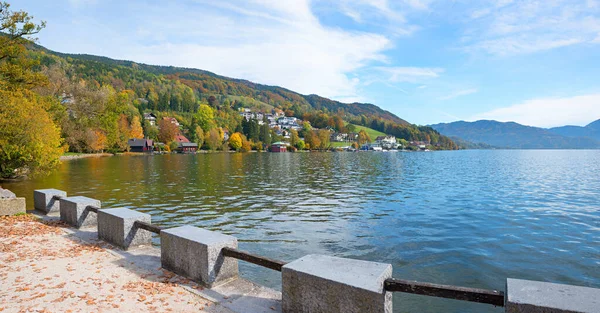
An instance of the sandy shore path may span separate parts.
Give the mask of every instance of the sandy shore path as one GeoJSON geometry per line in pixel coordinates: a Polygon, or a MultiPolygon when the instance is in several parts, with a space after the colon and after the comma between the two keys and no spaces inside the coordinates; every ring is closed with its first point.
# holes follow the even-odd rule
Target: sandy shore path
{"type": "Polygon", "coordinates": [[[157,267],[138,266],[131,260],[110,252],[111,246],[105,243],[90,243],[82,240],[60,222],[52,221],[41,221],[30,214],[16,217],[0,217],[0,312],[7,312],[199,312],[221,312],[226,313],[231,311],[200,296],[193,291],[203,289],[194,283],[157,267]]]}

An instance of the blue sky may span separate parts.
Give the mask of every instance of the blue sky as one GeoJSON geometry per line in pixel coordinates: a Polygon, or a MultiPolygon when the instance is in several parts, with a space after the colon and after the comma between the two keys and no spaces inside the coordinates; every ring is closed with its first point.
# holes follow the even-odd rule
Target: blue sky
{"type": "Polygon", "coordinates": [[[250,0],[228,1],[198,0],[165,1],[61,0],[12,1],[13,9],[25,9],[38,20],[46,20],[49,26],[37,37],[42,45],[61,52],[94,54],[152,64],[182,66],[204,69],[223,75],[271,85],[279,85],[304,94],[317,94],[346,102],[360,101],[373,103],[413,123],[424,124],[462,120],[492,119],[517,122],[534,126],[584,125],[600,117],[600,1],[594,0],[337,0],[250,0]]]}

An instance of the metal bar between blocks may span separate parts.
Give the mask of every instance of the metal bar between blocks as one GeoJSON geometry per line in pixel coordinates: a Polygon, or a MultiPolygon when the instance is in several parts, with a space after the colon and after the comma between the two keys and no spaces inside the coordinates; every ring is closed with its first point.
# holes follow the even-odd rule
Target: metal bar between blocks
{"type": "Polygon", "coordinates": [[[384,286],[385,290],[395,292],[400,292],[423,295],[445,298],[474,302],[490,304],[501,307],[504,307],[504,293],[500,291],[444,285],[396,279],[390,278],[385,281],[384,286]]]}
{"type": "Polygon", "coordinates": [[[86,208],[86,210],[88,210],[95,213],[98,213],[98,209],[99,210],[101,209],[95,206],[88,205],[86,208]]]}
{"type": "Polygon", "coordinates": [[[158,234],[161,232],[162,228],[159,226],[144,222],[140,221],[135,221],[134,223],[135,227],[142,229],[158,234]]]}
{"type": "Polygon", "coordinates": [[[281,272],[283,266],[288,263],[278,260],[276,260],[253,254],[233,248],[229,248],[225,247],[227,248],[223,248],[223,252],[224,256],[229,257],[235,258],[241,260],[261,266],[281,272]]]}

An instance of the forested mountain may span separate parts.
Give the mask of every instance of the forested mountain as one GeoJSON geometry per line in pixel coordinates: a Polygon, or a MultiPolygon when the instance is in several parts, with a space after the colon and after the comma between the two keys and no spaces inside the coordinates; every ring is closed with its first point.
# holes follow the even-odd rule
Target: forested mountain
{"type": "MultiPolygon", "coordinates": [[[[42,52],[47,55],[57,56],[76,66],[78,75],[87,80],[93,80],[100,84],[113,84],[117,88],[127,88],[132,87],[132,80],[139,82],[151,82],[155,79],[160,78],[173,81],[178,81],[194,89],[201,97],[208,99],[209,95],[249,97],[275,107],[280,107],[284,110],[291,110],[297,116],[301,117],[304,113],[319,110],[354,117],[363,115],[405,125],[410,125],[409,123],[390,112],[368,103],[343,103],[315,95],[302,95],[281,87],[258,84],[245,80],[226,77],[198,69],[167,66],[148,65],[129,61],[111,59],[106,57],[83,54],[67,54],[52,51],[38,45],[33,45],[32,50],[42,52]]],[[[53,62],[47,58],[42,64],[48,65],[53,62]]],[[[186,111],[185,108],[172,107],[177,111],[186,111]]]]}
{"type": "Polygon", "coordinates": [[[501,122],[486,120],[482,120],[474,122],[457,121],[457,122],[429,125],[445,136],[456,137],[475,143],[485,144],[500,148],[531,149],[595,149],[600,148],[600,141],[594,139],[589,137],[577,136],[570,137],[558,134],[549,129],[527,126],[522,125],[514,122],[501,122]]]}
{"type": "MultiPolygon", "coordinates": [[[[38,70],[47,75],[50,81],[49,88],[40,88],[41,93],[59,98],[66,113],[61,113],[58,118],[63,130],[63,135],[72,151],[95,151],[101,146],[117,151],[123,149],[122,138],[120,144],[96,145],[88,129],[92,129],[100,136],[110,131],[96,121],[86,121],[72,126],[73,118],[86,113],[86,109],[94,106],[92,98],[104,99],[101,95],[94,94],[100,91],[118,96],[123,106],[117,115],[125,114],[127,121],[121,121],[123,130],[133,125],[143,112],[153,112],[161,117],[168,115],[177,117],[183,125],[184,134],[192,139],[198,138],[195,126],[200,126],[199,108],[206,103],[210,109],[206,116],[213,116],[211,124],[204,123],[202,127],[204,133],[208,133],[213,128],[217,128],[221,133],[225,130],[243,132],[242,122],[237,110],[242,107],[264,112],[280,111],[289,116],[294,116],[310,122],[315,128],[329,128],[339,132],[345,132],[347,122],[372,128],[408,141],[430,141],[433,147],[440,149],[457,149],[456,145],[448,138],[429,127],[412,125],[399,117],[372,104],[360,103],[346,104],[315,95],[303,95],[280,87],[257,84],[249,81],[225,77],[207,71],[196,69],[149,65],[97,56],[57,53],[33,44],[29,48],[30,57],[39,61],[38,70]]],[[[160,140],[155,131],[144,125],[143,135],[160,140]]],[[[265,144],[265,138],[254,136],[252,142],[265,144]]],[[[311,149],[328,147],[320,140],[318,147],[308,145],[311,149]]]]}

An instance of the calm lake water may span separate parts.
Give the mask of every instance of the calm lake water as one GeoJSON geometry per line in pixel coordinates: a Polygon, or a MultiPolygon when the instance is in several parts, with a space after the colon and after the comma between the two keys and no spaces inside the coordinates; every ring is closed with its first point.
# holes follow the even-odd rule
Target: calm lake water
{"type": "MultiPolygon", "coordinates": [[[[514,151],[463,151],[419,153],[275,153],[127,156],[66,161],[50,176],[36,180],[2,185],[27,198],[29,208],[33,206],[32,193],[35,188],[55,188],[65,190],[71,195],[84,195],[102,200],[104,207],[127,207],[151,214],[155,223],[165,226],[189,224],[238,236],[242,249],[270,257],[290,261],[307,254],[322,254],[393,263],[394,277],[436,283],[502,290],[508,277],[600,287],[600,151],[514,151]]],[[[490,306],[420,296],[395,294],[395,312],[503,312],[490,306]]],[[[262,284],[280,288],[280,273],[240,262],[240,270],[243,276],[262,284]]]]}

